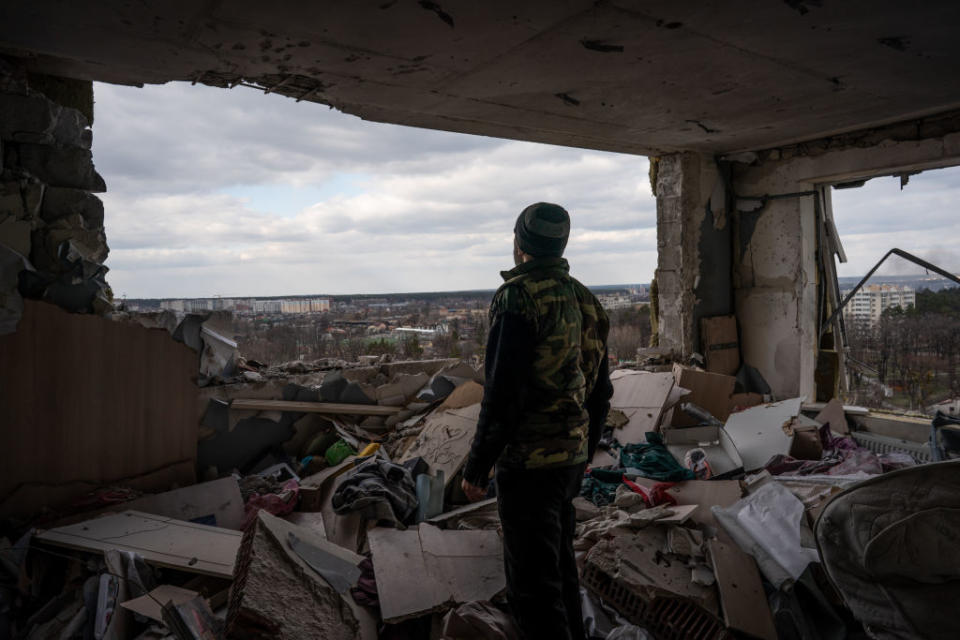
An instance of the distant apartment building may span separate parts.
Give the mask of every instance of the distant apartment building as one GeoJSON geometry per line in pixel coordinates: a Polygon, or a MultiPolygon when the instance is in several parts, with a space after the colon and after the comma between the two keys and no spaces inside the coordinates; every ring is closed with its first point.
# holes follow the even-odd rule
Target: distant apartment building
{"type": "Polygon", "coordinates": [[[184,300],[162,300],[160,303],[160,308],[166,310],[177,312],[184,312],[184,300]]]}
{"type": "Polygon", "coordinates": [[[610,294],[602,294],[597,296],[597,298],[603,308],[608,310],[629,308],[635,305],[635,301],[631,299],[631,297],[626,295],[610,294]]]}
{"type": "Polygon", "coordinates": [[[906,309],[916,304],[916,293],[911,287],[903,285],[878,284],[865,286],[858,291],[844,309],[844,315],[849,320],[870,325],[874,325],[878,323],[883,312],[888,309],[896,307],[906,309]]]}
{"type": "Polygon", "coordinates": [[[290,299],[280,300],[280,313],[300,314],[309,313],[317,313],[328,312],[330,309],[330,301],[327,299],[311,298],[311,299],[304,298],[302,299],[290,299]]]}
{"type": "Polygon", "coordinates": [[[254,299],[242,299],[216,298],[165,300],[161,301],[160,305],[162,309],[178,312],[197,313],[222,310],[258,314],[294,314],[321,313],[330,311],[330,300],[325,298],[277,299],[262,300],[254,299]]]}

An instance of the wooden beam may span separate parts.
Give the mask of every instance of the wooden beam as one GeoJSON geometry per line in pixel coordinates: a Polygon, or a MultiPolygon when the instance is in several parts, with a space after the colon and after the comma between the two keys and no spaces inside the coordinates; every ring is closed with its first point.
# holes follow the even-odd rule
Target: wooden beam
{"type": "Polygon", "coordinates": [[[334,415],[390,416],[402,411],[404,407],[339,403],[293,401],[250,399],[234,399],[231,404],[231,409],[238,410],[273,411],[287,411],[301,413],[314,413],[334,415]]]}

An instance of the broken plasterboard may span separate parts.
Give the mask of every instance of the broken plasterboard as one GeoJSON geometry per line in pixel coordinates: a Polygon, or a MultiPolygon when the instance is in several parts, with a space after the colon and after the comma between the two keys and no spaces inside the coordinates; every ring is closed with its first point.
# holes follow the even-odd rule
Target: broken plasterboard
{"type": "Polygon", "coordinates": [[[148,563],[194,573],[232,579],[235,560],[242,534],[237,531],[182,521],[135,511],[127,511],[120,514],[113,514],[71,525],[41,532],[35,536],[38,541],[85,551],[106,551],[112,549],[137,553],[148,563]]]}
{"type": "Polygon", "coordinates": [[[641,443],[645,442],[645,433],[656,430],[674,387],[674,376],[669,373],[660,373],[625,371],[622,375],[611,375],[614,392],[610,402],[611,407],[622,411],[628,419],[627,424],[613,431],[614,437],[622,444],[641,443]]]}
{"type": "Polygon", "coordinates": [[[750,408],[743,411],[732,414],[726,422],[724,429],[740,453],[744,469],[749,472],[764,467],[773,456],[779,454],[788,455],[792,442],[792,424],[799,414],[803,398],[799,397],[791,399],[750,408]]]}
{"type": "Polygon", "coordinates": [[[422,522],[418,527],[405,530],[374,528],[368,534],[373,563],[376,568],[376,578],[382,617],[385,622],[396,622],[444,609],[451,604],[491,599],[505,588],[502,545],[499,534],[494,530],[446,531],[422,522]]]}
{"type": "Polygon", "coordinates": [[[241,530],[244,518],[244,504],[237,480],[231,476],[154,495],[148,495],[121,505],[123,511],[136,511],[229,529],[241,530]]]}
{"type": "Polygon", "coordinates": [[[443,471],[446,485],[449,486],[463,466],[469,453],[479,417],[480,405],[476,404],[465,408],[446,411],[436,411],[427,416],[421,432],[397,461],[401,463],[421,456],[428,465],[431,475],[436,476],[438,471],[443,471]]]}
{"type": "Polygon", "coordinates": [[[688,598],[714,616],[719,609],[714,587],[706,587],[690,581],[690,570],[684,562],[666,561],[662,557],[667,545],[667,527],[649,526],[638,530],[632,535],[602,539],[587,552],[584,562],[584,583],[589,588],[607,581],[595,579],[602,574],[620,589],[631,593],[648,605],[659,597],[688,598]]]}
{"type": "Polygon", "coordinates": [[[736,475],[745,468],[738,448],[723,428],[715,426],[702,426],[700,427],[672,428],[665,429],[663,433],[663,441],[668,450],[680,465],[685,467],[685,457],[688,451],[699,448],[706,454],[706,461],[711,471],[711,478],[722,479],[736,475]]]}
{"type": "Polygon", "coordinates": [[[678,505],[670,506],[671,515],[655,520],[653,524],[662,525],[678,525],[683,523],[690,519],[693,513],[699,509],[699,505],[692,504],[686,505],[678,505]]]}
{"type": "Polygon", "coordinates": [[[181,604],[190,600],[199,595],[196,591],[171,585],[160,585],[143,596],[122,602],[120,606],[130,611],[145,617],[163,623],[162,607],[171,601],[175,604],[181,604]]]}

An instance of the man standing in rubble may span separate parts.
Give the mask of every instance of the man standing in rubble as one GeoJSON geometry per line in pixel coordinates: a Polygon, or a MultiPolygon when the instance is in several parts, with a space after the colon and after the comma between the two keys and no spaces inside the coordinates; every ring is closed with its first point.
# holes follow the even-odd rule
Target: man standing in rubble
{"type": "Polygon", "coordinates": [[[569,265],[562,255],[569,237],[570,221],[567,211],[556,204],[538,203],[525,208],[516,222],[514,244],[515,269],[501,273],[505,281],[492,299],[490,330],[486,352],[486,380],[477,430],[465,469],[462,487],[469,500],[479,500],[486,494],[491,470],[496,463],[495,482],[503,534],[508,603],[526,638],[579,639],[584,637],[577,570],[573,547],[575,516],[572,499],[578,495],[587,461],[597,446],[612,394],[606,348],[609,322],[599,302],[587,288],[569,275],[569,265]]]}

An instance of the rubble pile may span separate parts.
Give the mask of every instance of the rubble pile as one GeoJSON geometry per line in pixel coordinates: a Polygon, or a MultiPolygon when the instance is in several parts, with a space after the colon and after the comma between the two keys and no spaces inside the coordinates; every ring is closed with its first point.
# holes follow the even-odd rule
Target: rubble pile
{"type": "Polygon", "coordinates": [[[92,89],[89,83],[28,77],[22,69],[0,60],[0,262],[4,278],[0,285],[0,334],[14,332],[23,310],[22,297],[49,301],[71,312],[104,314],[111,310],[111,294],[105,280],[106,268],[103,264],[109,250],[106,242],[103,204],[94,194],[106,191],[104,180],[94,169],[91,153],[90,113],[56,103],[36,88],[58,82],[74,91],[74,103],[83,103],[85,90],[92,111],[92,89]]]}
{"type": "MultiPolygon", "coordinates": [[[[505,605],[503,557],[494,485],[484,501],[468,503],[458,483],[476,427],[483,390],[483,374],[456,360],[393,362],[372,359],[347,366],[332,361],[256,367],[259,378],[244,376],[244,361],[233,354],[234,374],[207,377],[197,469],[208,481],[152,496],[122,490],[100,491],[57,520],[46,519],[7,533],[2,542],[4,637],[141,639],[248,638],[520,638],[505,605]]],[[[575,546],[581,576],[584,622],[590,638],[691,639],[844,637],[871,616],[873,601],[855,600],[856,619],[844,603],[851,597],[832,585],[862,584],[863,572],[848,557],[830,567],[821,561],[839,554],[831,545],[846,521],[835,505],[865,478],[880,480],[923,467],[914,456],[887,448],[876,452],[858,443],[857,423],[846,416],[861,412],[838,402],[807,406],[800,397],[775,402],[728,375],[677,364],[660,371],[615,371],[612,405],[602,443],[586,473],[576,507],[578,525],[575,546]],[[821,532],[815,521],[827,509],[830,527],[821,532]]],[[[216,333],[216,317],[198,317],[185,322],[157,322],[187,342],[216,333]]]]}

